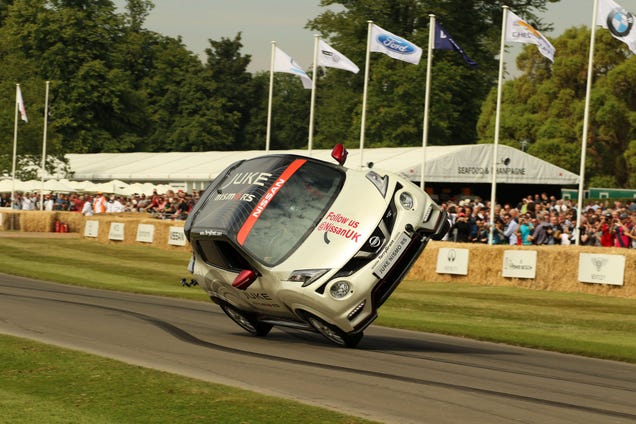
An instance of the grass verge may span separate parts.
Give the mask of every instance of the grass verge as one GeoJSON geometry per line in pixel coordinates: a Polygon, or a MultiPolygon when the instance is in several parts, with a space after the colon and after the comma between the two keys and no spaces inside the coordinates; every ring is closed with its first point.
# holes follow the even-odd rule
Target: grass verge
{"type": "Polygon", "coordinates": [[[361,424],[372,422],[332,411],[263,395],[222,385],[212,384],[78,352],[7,336],[0,336],[0,422],[17,424],[46,423],[50,424],[63,423],[238,423],[326,423],[361,424]]]}
{"type": "MultiPolygon", "coordinates": [[[[608,359],[636,362],[636,300],[581,294],[551,292],[509,287],[497,287],[452,283],[431,283],[419,281],[404,281],[382,308],[377,324],[394,327],[447,334],[608,359]]],[[[169,251],[151,247],[100,243],[83,239],[54,239],[0,238],[0,270],[6,273],[76,285],[209,301],[200,288],[183,288],[178,280],[189,275],[185,268],[191,254],[181,251],[169,251]]]]}

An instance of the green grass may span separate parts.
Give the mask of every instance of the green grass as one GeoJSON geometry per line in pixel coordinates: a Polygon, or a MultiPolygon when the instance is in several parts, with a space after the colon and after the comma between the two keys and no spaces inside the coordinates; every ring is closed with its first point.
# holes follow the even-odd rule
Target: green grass
{"type": "MultiPolygon", "coordinates": [[[[483,286],[454,283],[433,283],[418,281],[405,281],[396,291],[381,309],[377,324],[388,326],[440,333],[636,363],[636,300],[593,295],[540,291],[518,288],[483,286]]],[[[181,277],[189,277],[186,267],[191,254],[183,251],[169,251],[151,247],[99,243],[93,240],[65,239],[0,238],[0,271],[7,273],[76,285],[209,301],[200,288],[185,288],[177,284],[181,277]]]]}
{"type": "MultiPolygon", "coordinates": [[[[188,422],[260,423],[273,422],[363,423],[367,421],[287,401],[129,365],[106,359],[5,336],[0,336],[0,422],[22,423],[43,422],[51,423],[188,422]],[[75,364],[70,370],[67,363],[75,364]]],[[[418,281],[404,281],[382,308],[377,324],[394,327],[433,332],[636,363],[636,300],[600,296],[452,283],[433,283],[418,281]]],[[[186,270],[189,253],[181,251],[168,251],[150,247],[104,244],[92,240],[70,239],[0,238],[0,270],[5,273],[75,285],[208,301],[204,291],[197,287],[185,288],[179,285],[179,279],[189,276],[186,270]]]]}
{"type": "Polygon", "coordinates": [[[556,351],[631,362],[636,362],[636,301],[632,299],[617,298],[580,294],[530,290],[521,288],[481,286],[452,283],[426,283],[419,281],[405,281],[383,307],[377,323],[386,326],[441,333],[556,351]]]}
{"type": "Polygon", "coordinates": [[[0,337],[0,422],[16,424],[47,423],[198,423],[336,423],[351,424],[372,422],[332,411],[225,386],[213,384],[127,364],[108,359],[7,336],[0,337]]]}

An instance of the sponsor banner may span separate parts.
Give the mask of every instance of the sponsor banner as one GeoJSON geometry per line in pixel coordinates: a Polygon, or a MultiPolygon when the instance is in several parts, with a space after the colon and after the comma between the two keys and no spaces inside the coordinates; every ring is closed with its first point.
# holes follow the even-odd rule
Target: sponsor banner
{"type": "Polygon", "coordinates": [[[84,235],[86,237],[91,237],[95,238],[98,237],[99,225],[99,221],[91,220],[87,220],[85,224],[85,228],[84,235]]]}
{"type": "Polygon", "coordinates": [[[122,223],[112,222],[110,226],[109,235],[109,239],[112,240],[123,241],[124,239],[124,228],[125,224],[122,223]]]}
{"type": "Polygon", "coordinates": [[[439,274],[449,274],[468,275],[468,265],[469,249],[444,248],[440,248],[438,252],[436,271],[439,274]]]}
{"type": "Polygon", "coordinates": [[[152,243],[154,238],[154,225],[150,224],[139,224],[137,230],[136,241],[141,242],[152,243]]]}
{"type": "Polygon", "coordinates": [[[175,226],[171,226],[169,231],[168,242],[169,245],[186,246],[186,239],[183,227],[175,226]]]}
{"type": "Polygon", "coordinates": [[[584,253],[580,253],[579,258],[578,281],[586,283],[592,283],[618,285],[624,285],[625,256],[620,255],[596,254],[584,253]]]}
{"type": "Polygon", "coordinates": [[[503,277],[535,279],[536,275],[537,251],[513,250],[506,250],[503,257],[502,274],[503,277]]]}

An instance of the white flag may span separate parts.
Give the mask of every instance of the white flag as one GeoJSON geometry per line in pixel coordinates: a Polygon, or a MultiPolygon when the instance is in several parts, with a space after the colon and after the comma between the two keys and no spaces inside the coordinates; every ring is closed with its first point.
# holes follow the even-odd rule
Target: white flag
{"type": "Polygon", "coordinates": [[[274,71],[277,72],[281,72],[290,73],[298,76],[301,78],[303,85],[305,89],[312,89],[312,80],[300,66],[288,55],[276,46],[275,54],[274,71]]]}
{"type": "Polygon", "coordinates": [[[534,44],[536,45],[540,53],[554,63],[555,47],[538,31],[512,12],[508,11],[506,23],[506,41],[515,42],[534,44]]]}
{"type": "Polygon", "coordinates": [[[393,58],[418,65],[422,55],[422,49],[416,45],[379,27],[372,23],[370,51],[383,53],[393,58]]]}
{"type": "Polygon", "coordinates": [[[24,122],[28,122],[28,120],[21,91],[19,84],[16,87],[16,102],[21,118],[24,122]]]}
{"type": "Polygon", "coordinates": [[[612,0],[599,0],[598,5],[597,19],[596,24],[609,30],[613,37],[625,43],[632,52],[636,54],[636,32],[633,28],[634,20],[634,16],[628,11],[623,8],[612,0]]]}
{"type": "Polygon", "coordinates": [[[318,65],[320,66],[336,68],[346,70],[355,73],[359,73],[359,67],[345,56],[330,46],[322,40],[319,40],[318,65]]]}

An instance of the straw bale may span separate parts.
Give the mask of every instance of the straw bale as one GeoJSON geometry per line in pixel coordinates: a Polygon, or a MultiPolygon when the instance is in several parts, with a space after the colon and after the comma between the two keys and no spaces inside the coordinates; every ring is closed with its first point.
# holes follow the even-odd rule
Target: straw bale
{"type": "Polygon", "coordinates": [[[532,289],[594,294],[621,297],[636,298],[636,260],[636,249],[606,248],[589,246],[490,246],[479,244],[440,242],[431,241],[405,278],[410,279],[439,282],[458,282],[494,286],[514,286],[532,289]],[[622,255],[626,258],[623,286],[583,283],[578,281],[579,253],[622,255]],[[504,250],[537,250],[536,278],[532,279],[502,277],[502,271],[504,250]],[[440,248],[469,249],[468,275],[438,274],[436,270],[437,259],[440,248]]]}

